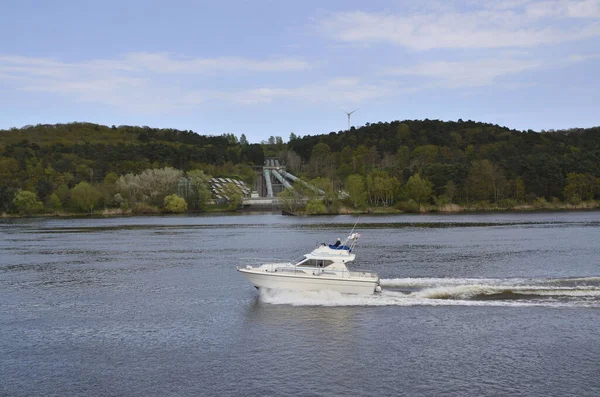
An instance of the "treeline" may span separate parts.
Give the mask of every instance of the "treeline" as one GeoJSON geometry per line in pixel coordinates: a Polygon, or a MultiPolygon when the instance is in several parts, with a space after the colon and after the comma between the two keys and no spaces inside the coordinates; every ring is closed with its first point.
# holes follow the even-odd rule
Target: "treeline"
{"type": "Polygon", "coordinates": [[[71,199],[70,191],[83,181],[101,193],[95,207],[113,208],[123,206],[109,194],[116,194],[111,184],[118,176],[140,174],[144,171],[169,167],[182,171],[201,170],[214,177],[231,176],[252,184],[256,177],[251,165],[264,163],[263,147],[259,144],[240,144],[234,135],[204,136],[188,131],[128,126],[105,126],[88,123],[72,123],[68,124],[26,126],[20,129],[0,130],[0,212],[32,212],[21,208],[34,208],[33,212],[54,212],[59,208],[71,212],[83,211],[82,207],[71,199]],[[35,198],[36,205],[19,205],[32,200],[15,200],[20,191],[30,192],[35,198]]]}
{"type": "Polygon", "coordinates": [[[495,125],[470,121],[444,122],[436,120],[406,120],[387,123],[368,124],[363,127],[326,135],[295,137],[287,144],[292,160],[295,153],[300,157],[293,162],[310,177],[325,176],[331,179],[333,185],[347,191],[351,184],[356,191],[365,191],[366,199],[355,200],[355,205],[398,205],[409,208],[421,203],[438,204],[455,203],[476,207],[489,207],[492,203],[508,209],[522,203],[568,201],[572,203],[600,198],[600,127],[557,131],[517,131],[495,125]],[[410,192],[416,180],[425,184],[420,193],[410,192]]]}
{"type": "MultiPolygon", "coordinates": [[[[234,135],[206,136],[189,131],[130,126],[105,126],[89,123],[28,126],[0,131],[0,212],[22,212],[19,207],[23,194],[36,201],[34,212],[53,212],[58,207],[83,211],[72,199],[72,189],[84,182],[101,193],[94,207],[112,208],[124,206],[124,196],[115,189],[117,179],[127,175],[141,175],[152,170],[174,168],[187,178],[189,172],[202,171],[205,175],[238,178],[252,185],[258,175],[250,167],[263,164],[265,157],[277,157],[294,173],[318,186],[326,195],[316,195],[302,186],[296,186],[297,193],[283,199],[295,206],[308,203],[309,212],[335,212],[344,206],[356,208],[381,207],[396,207],[403,210],[414,210],[424,205],[460,204],[475,207],[499,206],[505,208],[527,203],[578,202],[600,198],[600,127],[557,131],[518,131],[495,125],[470,121],[406,120],[371,124],[358,128],[321,135],[299,137],[292,133],[287,143],[280,137],[273,137],[259,144],[250,144],[242,133],[239,139],[234,135]]],[[[147,199],[149,193],[135,198],[134,202],[160,206],[165,203],[147,199]]],[[[178,193],[173,186],[170,193],[178,193]]]]}

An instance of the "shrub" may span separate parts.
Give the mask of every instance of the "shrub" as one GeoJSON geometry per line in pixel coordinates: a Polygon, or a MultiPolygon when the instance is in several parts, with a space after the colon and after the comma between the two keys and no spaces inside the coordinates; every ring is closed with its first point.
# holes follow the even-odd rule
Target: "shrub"
{"type": "Polygon", "coordinates": [[[175,194],[171,194],[173,195],[166,196],[164,200],[164,209],[166,212],[177,213],[184,213],[187,209],[187,202],[181,197],[175,194]]]}
{"type": "Polygon", "coordinates": [[[419,213],[420,211],[420,204],[415,201],[411,199],[410,200],[401,202],[396,205],[396,208],[404,212],[413,213],[419,213]]]}
{"type": "Polygon", "coordinates": [[[541,197],[542,198],[537,198],[533,203],[534,208],[539,209],[548,209],[552,208],[552,204],[548,202],[545,198],[541,197]]]}
{"type": "Polygon", "coordinates": [[[324,203],[320,200],[311,200],[307,202],[305,210],[306,210],[306,213],[311,214],[326,214],[327,210],[324,203]]]}
{"type": "Polygon", "coordinates": [[[512,199],[503,199],[498,203],[499,207],[503,208],[510,209],[516,206],[516,200],[512,199]]]}
{"type": "Polygon", "coordinates": [[[156,207],[151,205],[143,202],[138,202],[133,206],[132,211],[133,213],[144,214],[149,214],[158,213],[161,211],[156,207]]]}
{"type": "Polygon", "coordinates": [[[43,203],[38,199],[37,194],[29,191],[24,190],[20,190],[15,196],[13,200],[13,204],[16,212],[22,215],[30,215],[44,211],[43,210],[43,203]]]}

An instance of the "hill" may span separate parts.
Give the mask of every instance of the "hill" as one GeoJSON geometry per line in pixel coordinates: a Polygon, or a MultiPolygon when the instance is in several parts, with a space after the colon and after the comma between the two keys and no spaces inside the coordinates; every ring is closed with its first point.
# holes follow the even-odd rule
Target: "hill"
{"type": "Polygon", "coordinates": [[[127,174],[138,174],[147,169],[170,167],[184,171],[198,169],[214,176],[236,176],[250,183],[257,177],[248,166],[262,165],[265,156],[276,156],[295,173],[308,179],[324,178],[334,191],[349,190],[349,177],[353,176],[366,193],[365,200],[360,200],[353,205],[388,205],[408,200],[416,201],[409,188],[417,175],[431,191],[422,202],[498,202],[509,200],[524,202],[542,198],[549,200],[580,200],[600,198],[600,127],[541,132],[512,130],[502,126],[472,121],[443,121],[426,119],[374,123],[348,130],[319,135],[299,137],[292,134],[288,143],[277,137],[261,144],[251,144],[230,134],[221,136],[206,136],[189,131],[133,126],[106,126],[89,123],[26,126],[20,129],[0,130],[0,211],[10,211],[17,189],[32,191],[44,201],[61,186],[69,189],[83,181],[101,185],[109,174],[112,179],[127,174]]]}

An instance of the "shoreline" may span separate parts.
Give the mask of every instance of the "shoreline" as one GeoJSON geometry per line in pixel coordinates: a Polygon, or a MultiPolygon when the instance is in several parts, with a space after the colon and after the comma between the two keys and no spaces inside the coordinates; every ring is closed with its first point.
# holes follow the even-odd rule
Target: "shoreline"
{"type": "Polygon", "coordinates": [[[392,207],[368,207],[364,209],[354,209],[342,206],[338,211],[319,214],[311,214],[303,211],[291,212],[283,210],[279,207],[275,206],[269,209],[264,207],[255,209],[244,207],[234,211],[218,208],[200,211],[176,213],[160,212],[151,212],[135,213],[130,210],[108,209],[96,211],[90,214],[71,212],[42,213],[25,215],[1,213],[0,219],[14,219],[39,217],[44,218],[106,218],[152,216],[179,216],[202,215],[239,215],[245,213],[277,213],[283,216],[305,216],[362,215],[414,215],[423,214],[436,215],[469,214],[537,212],[544,212],[589,211],[600,210],[600,203],[596,201],[590,201],[577,204],[561,203],[546,203],[545,205],[525,204],[516,205],[512,207],[482,206],[474,205],[465,206],[454,204],[447,204],[439,206],[433,205],[421,205],[418,211],[405,211],[392,207]]]}

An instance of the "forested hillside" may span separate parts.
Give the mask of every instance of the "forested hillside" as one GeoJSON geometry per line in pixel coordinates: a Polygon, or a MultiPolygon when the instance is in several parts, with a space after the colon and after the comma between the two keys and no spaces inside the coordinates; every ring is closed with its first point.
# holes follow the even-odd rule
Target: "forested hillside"
{"type": "MultiPolygon", "coordinates": [[[[160,195],[140,190],[132,193],[132,178],[144,174],[148,178],[159,178],[157,170],[175,169],[175,173],[166,172],[161,177],[177,178],[200,171],[204,174],[197,181],[206,181],[208,176],[236,177],[252,184],[256,177],[250,165],[262,165],[265,157],[278,157],[293,172],[321,187],[327,192],[326,197],[314,198],[310,204],[315,212],[335,212],[342,206],[361,208],[376,206],[396,206],[407,211],[423,205],[464,204],[500,204],[507,209],[519,203],[568,201],[573,203],[600,198],[600,127],[559,131],[517,131],[495,125],[468,121],[446,122],[435,120],[406,120],[372,124],[342,132],[300,137],[292,133],[287,143],[277,136],[259,144],[249,144],[243,135],[238,139],[235,135],[205,136],[189,131],[127,126],[105,126],[88,123],[26,126],[20,129],[0,130],[0,212],[26,213],[68,211],[91,211],[95,208],[132,208],[141,203],[161,207],[166,196],[176,192],[176,183],[172,181],[164,185],[160,195]],[[82,203],[77,191],[93,196],[82,203]]],[[[201,209],[197,191],[184,198],[192,209],[201,209]]]]}

